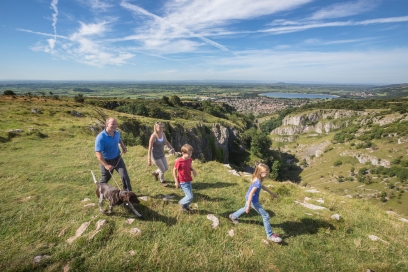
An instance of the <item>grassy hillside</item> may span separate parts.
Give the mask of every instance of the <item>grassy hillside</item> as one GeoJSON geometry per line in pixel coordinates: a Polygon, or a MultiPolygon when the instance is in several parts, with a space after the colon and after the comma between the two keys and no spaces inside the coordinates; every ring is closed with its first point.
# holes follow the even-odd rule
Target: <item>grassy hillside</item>
{"type": "Polygon", "coordinates": [[[297,171],[290,180],[297,180],[300,184],[327,190],[342,196],[360,198],[382,206],[386,210],[391,210],[408,217],[408,143],[407,114],[401,114],[393,112],[389,112],[385,109],[371,109],[365,110],[367,114],[339,119],[324,119],[318,121],[324,123],[349,123],[347,127],[343,126],[338,129],[333,129],[328,133],[317,133],[312,131],[291,136],[291,142],[280,142],[279,135],[271,135],[275,140],[272,147],[289,156],[292,165],[301,166],[301,170],[297,171]]]}
{"type": "MultiPolygon", "coordinates": [[[[407,225],[397,214],[387,213],[363,199],[354,199],[330,193],[323,188],[317,192],[308,192],[308,188],[289,183],[278,183],[268,179],[264,184],[279,194],[279,199],[273,199],[265,192],[261,193],[261,202],[271,216],[272,228],[283,237],[283,244],[264,244],[265,235],[261,217],[253,211],[241,218],[239,225],[233,225],[228,218],[229,214],[244,205],[244,199],[248,184],[248,177],[231,175],[224,165],[214,162],[203,163],[195,159],[194,165],[198,173],[193,185],[195,212],[190,215],[180,212],[177,203],[183,195],[182,191],[171,186],[164,188],[154,181],[150,173],[155,168],[147,166],[147,150],[140,146],[132,146],[124,156],[136,195],[147,197],[136,207],[144,216],[144,220],[126,221],[134,216],[124,208],[116,207],[113,215],[103,215],[99,211],[90,169],[99,177],[99,166],[93,151],[95,133],[90,129],[99,119],[93,107],[75,103],[71,101],[17,100],[2,97],[0,101],[0,153],[0,197],[2,201],[0,208],[1,229],[0,234],[0,270],[5,271],[249,271],[368,271],[408,271],[408,230],[407,225]],[[90,224],[72,244],[67,242],[85,222],[90,224]],[[212,222],[206,217],[211,213],[221,221],[217,228],[212,228],[212,222]],[[324,210],[311,210],[299,204],[305,202],[321,206],[324,210]],[[107,221],[96,234],[98,220],[107,221]],[[84,117],[76,117],[71,114],[73,110],[81,112],[84,117]],[[340,221],[330,218],[334,213],[342,216],[340,221]],[[137,236],[131,232],[136,227],[141,231],[137,236]],[[33,108],[41,110],[42,114],[30,112],[33,108]],[[37,263],[33,262],[36,256],[44,257],[37,263]],[[168,201],[163,200],[165,195],[170,196],[168,201]],[[9,130],[22,131],[9,134],[9,130]],[[228,234],[233,229],[234,237],[228,234]]],[[[124,114],[103,110],[106,114],[118,117],[119,121],[124,114]]],[[[175,157],[169,156],[169,166],[173,165],[175,157]]],[[[165,180],[173,180],[169,171],[165,180]]],[[[119,176],[115,174],[115,179],[119,184],[119,176]]],[[[114,179],[109,184],[116,185],[114,179]]]]}

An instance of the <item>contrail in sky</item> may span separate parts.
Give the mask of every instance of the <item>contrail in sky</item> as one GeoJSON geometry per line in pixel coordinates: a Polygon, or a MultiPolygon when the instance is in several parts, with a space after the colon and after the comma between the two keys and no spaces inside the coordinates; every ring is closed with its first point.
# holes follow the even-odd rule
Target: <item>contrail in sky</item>
{"type": "Polygon", "coordinates": [[[58,8],[57,9],[58,0],[52,0],[51,5],[51,7],[54,11],[53,15],[52,13],[53,22],[52,24],[54,32],[54,36],[53,39],[48,39],[48,41],[51,51],[52,51],[55,45],[57,38],[57,31],[56,26],[57,24],[58,8]]]}

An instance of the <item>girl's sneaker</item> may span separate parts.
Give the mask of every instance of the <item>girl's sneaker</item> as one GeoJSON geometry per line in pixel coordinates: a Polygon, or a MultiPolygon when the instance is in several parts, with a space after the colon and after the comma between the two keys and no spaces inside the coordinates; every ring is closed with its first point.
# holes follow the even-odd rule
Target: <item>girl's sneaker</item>
{"type": "Polygon", "coordinates": [[[235,219],[231,213],[229,216],[229,217],[231,221],[235,224],[238,224],[239,223],[238,219],[235,219]]]}
{"type": "Polygon", "coordinates": [[[189,208],[185,207],[185,205],[179,203],[180,207],[180,210],[183,212],[190,213],[191,211],[189,208]]]}
{"type": "Polygon", "coordinates": [[[276,243],[280,243],[282,240],[279,236],[278,234],[273,234],[272,236],[268,237],[267,238],[267,239],[276,243]]]}

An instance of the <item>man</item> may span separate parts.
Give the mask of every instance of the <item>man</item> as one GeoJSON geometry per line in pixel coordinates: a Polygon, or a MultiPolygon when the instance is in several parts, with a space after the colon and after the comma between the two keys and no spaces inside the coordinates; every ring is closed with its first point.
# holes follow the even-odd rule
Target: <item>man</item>
{"type": "Polygon", "coordinates": [[[127,153],[127,149],[124,144],[120,136],[120,132],[116,130],[118,125],[115,118],[110,117],[106,121],[104,130],[98,134],[95,140],[95,152],[96,156],[100,163],[100,168],[101,174],[100,183],[108,183],[111,177],[114,169],[118,172],[122,180],[123,190],[128,191],[132,191],[130,181],[125,164],[122,157],[120,154],[119,144],[120,145],[123,153],[127,153]]]}

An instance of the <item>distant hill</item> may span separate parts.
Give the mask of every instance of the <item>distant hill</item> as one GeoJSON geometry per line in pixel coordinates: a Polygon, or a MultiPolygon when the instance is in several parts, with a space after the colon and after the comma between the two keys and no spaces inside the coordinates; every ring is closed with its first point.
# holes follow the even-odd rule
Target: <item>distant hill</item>
{"type": "Polygon", "coordinates": [[[73,90],[74,92],[85,93],[91,93],[95,92],[95,91],[88,88],[74,88],[73,90]]]}
{"type": "Polygon", "coordinates": [[[404,83],[406,84],[399,84],[380,86],[376,87],[372,87],[370,90],[380,96],[385,96],[390,98],[407,97],[408,97],[408,83],[404,83]]]}

